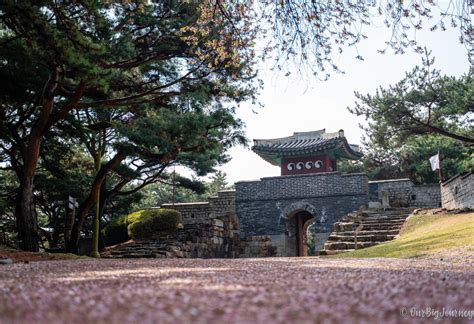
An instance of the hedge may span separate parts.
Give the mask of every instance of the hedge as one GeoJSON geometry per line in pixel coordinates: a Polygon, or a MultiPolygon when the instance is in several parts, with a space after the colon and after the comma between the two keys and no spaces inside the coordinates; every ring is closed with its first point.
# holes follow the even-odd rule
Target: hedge
{"type": "Polygon", "coordinates": [[[108,246],[126,242],[131,238],[136,239],[141,239],[148,238],[157,232],[166,231],[170,231],[176,229],[181,220],[181,216],[179,212],[171,209],[150,209],[148,210],[141,210],[121,217],[112,221],[104,228],[103,232],[106,243],[108,246]]]}
{"type": "Polygon", "coordinates": [[[151,210],[142,210],[138,216],[133,214],[132,221],[128,226],[128,235],[134,239],[141,239],[150,238],[154,234],[158,232],[168,231],[172,231],[176,229],[181,221],[181,214],[175,210],[169,209],[153,209],[151,210]]]}

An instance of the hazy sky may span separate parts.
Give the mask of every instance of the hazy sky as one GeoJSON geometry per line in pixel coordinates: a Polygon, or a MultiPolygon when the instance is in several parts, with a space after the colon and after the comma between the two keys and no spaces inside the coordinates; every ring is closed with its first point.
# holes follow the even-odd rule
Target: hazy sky
{"type": "MultiPolygon", "coordinates": [[[[238,116],[245,122],[247,136],[252,144],[253,139],[282,137],[290,135],[297,131],[310,131],[325,128],[329,133],[343,129],[350,143],[359,144],[362,132],[358,126],[364,120],[349,113],[345,107],[352,106],[355,100],[354,91],[373,94],[378,86],[385,86],[395,83],[403,78],[406,72],[421,63],[421,57],[409,50],[404,55],[395,55],[388,51],[384,55],[377,53],[377,49],[383,49],[385,41],[389,39],[389,33],[385,28],[368,27],[365,35],[369,37],[358,46],[359,53],[364,57],[365,61],[355,60],[355,51],[349,48],[335,62],[346,74],[333,74],[329,81],[321,82],[314,80],[302,80],[298,78],[295,71],[290,79],[262,67],[261,77],[266,84],[260,96],[260,102],[266,106],[261,109],[249,103],[242,104],[237,111],[238,116]],[[259,113],[255,114],[251,110],[255,110],[259,113]]],[[[459,42],[459,30],[449,30],[445,32],[435,32],[423,31],[418,33],[417,40],[421,46],[427,46],[436,58],[435,67],[441,70],[443,74],[458,76],[467,72],[469,68],[466,48],[459,42]]],[[[229,153],[233,160],[219,168],[227,173],[230,183],[245,180],[253,180],[263,177],[279,175],[279,168],[266,162],[248,148],[235,147],[229,153]]]]}

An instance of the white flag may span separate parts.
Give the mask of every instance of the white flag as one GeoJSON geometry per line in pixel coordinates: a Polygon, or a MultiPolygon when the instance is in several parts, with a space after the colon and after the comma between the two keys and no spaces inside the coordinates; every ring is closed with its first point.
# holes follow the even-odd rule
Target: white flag
{"type": "Polygon", "coordinates": [[[430,163],[433,171],[440,169],[440,162],[439,153],[429,158],[430,163]]]}

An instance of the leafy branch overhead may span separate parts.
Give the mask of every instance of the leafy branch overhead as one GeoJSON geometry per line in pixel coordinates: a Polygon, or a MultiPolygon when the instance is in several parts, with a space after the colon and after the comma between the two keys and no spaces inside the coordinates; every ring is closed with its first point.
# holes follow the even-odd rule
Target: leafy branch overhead
{"type": "Polygon", "coordinates": [[[340,71],[336,63],[339,54],[350,47],[355,47],[356,58],[362,60],[364,53],[358,52],[357,45],[367,38],[366,33],[369,25],[380,27],[380,32],[388,31],[385,43],[380,45],[380,54],[392,49],[397,55],[411,49],[422,54],[423,50],[418,41],[417,33],[422,29],[440,32],[452,28],[459,30],[459,41],[465,45],[470,63],[474,63],[474,47],[472,15],[474,11],[474,3],[469,0],[437,1],[416,0],[324,1],[258,0],[257,14],[264,22],[260,27],[267,36],[262,38],[268,40],[268,45],[264,50],[264,54],[273,51],[273,57],[278,60],[276,68],[290,73],[288,62],[292,62],[302,72],[308,70],[322,79],[327,79],[332,71],[340,71]]]}
{"type": "Polygon", "coordinates": [[[247,26],[247,18],[239,16],[224,17],[221,11],[206,12],[199,2],[103,2],[77,1],[68,3],[20,1],[3,3],[0,7],[0,59],[1,65],[0,154],[6,157],[6,167],[14,172],[18,180],[18,189],[14,197],[21,248],[37,251],[34,191],[34,177],[42,166],[45,146],[53,134],[58,133],[62,136],[52,140],[61,145],[77,145],[92,158],[96,170],[86,196],[81,202],[71,240],[76,243],[90,210],[108,178],[112,186],[105,189],[111,194],[124,194],[120,189],[131,183],[138,189],[156,180],[166,167],[178,163],[191,167],[200,174],[205,174],[226,160],[225,150],[236,143],[246,143],[242,133],[243,123],[235,117],[233,106],[244,100],[255,99],[259,85],[256,81],[254,49],[250,45],[254,37],[253,32],[242,32],[247,26]]]}
{"type": "Polygon", "coordinates": [[[467,145],[474,145],[474,68],[460,78],[441,76],[439,71],[433,68],[434,60],[427,53],[422,66],[418,66],[406,74],[405,78],[394,85],[384,88],[380,87],[374,95],[356,93],[357,101],[355,107],[348,108],[350,112],[366,118],[368,124],[364,129],[371,140],[383,146],[392,142],[397,143],[401,146],[406,139],[411,136],[431,134],[437,134],[457,140],[467,145]]]}
{"type": "Polygon", "coordinates": [[[441,75],[434,67],[434,60],[426,51],[422,66],[417,66],[400,81],[388,87],[380,87],[373,95],[356,93],[357,101],[353,107],[348,108],[351,113],[365,117],[367,124],[361,127],[365,130],[364,147],[364,156],[361,162],[353,164],[346,162],[340,164],[340,171],[365,171],[372,180],[390,179],[408,177],[417,183],[437,183],[439,179],[437,174],[432,171],[428,159],[440,151],[443,157],[442,168],[445,179],[474,168],[474,93],[473,68],[465,75],[456,78],[441,75]]]}

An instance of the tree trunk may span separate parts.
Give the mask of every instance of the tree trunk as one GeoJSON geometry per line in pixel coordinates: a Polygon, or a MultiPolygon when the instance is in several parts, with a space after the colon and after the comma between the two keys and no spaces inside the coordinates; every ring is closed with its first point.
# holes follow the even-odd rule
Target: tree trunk
{"type": "Polygon", "coordinates": [[[69,241],[66,245],[67,252],[77,254],[81,231],[89,213],[90,209],[94,206],[97,189],[93,188],[90,193],[88,198],[86,200],[80,207],[75,220],[74,221],[72,229],[70,234],[69,241]]]}
{"type": "Polygon", "coordinates": [[[34,187],[33,182],[40,154],[40,149],[43,138],[43,128],[46,121],[47,111],[51,111],[52,107],[52,103],[43,106],[42,116],[38,121],[31,133],[26,148],[23,153],[24,166],[19,175],[20,184],[16,200],[16,207],[15,211],[17,226],[19,245],[20,249],[27,251],[37,252],[39,250],[36,214],[34,203],[34,187]]]}
{"type": "Polygon", "coordinates": [[[58,82],[60,77],[60,67],[56,66],[50,75],[43,94],[43,100],[42,107],[37,120],[32,128],[28,138],[27,144],[22,151],[23,167],[21,172],[18,172],[20,185],[16,199],[16,205],[15,212],[19,243],[19,247],[23,250],[36,252],[39,250],[36,214],[34,204],[33,181],[40,153],[41,144],[43,139],[43,135],[48,128],[48,123],[53,107],[54,94],[58,86],[58,82]]]}
{"type": "Polygon", "coordinates": [[[108,178],[105,178],[101,186],[100,198],[99,205],[99,252],[103,252],[105,244],[105,240],[103,235],[102,232],[104,223],[103,221],[103,217],[106,204],[108,200],[106,187],[107,179],[108,178]]]}
{"type": "Polygon", "coordinates": [[[31,251],[35,252],[39,251],[36,215],[33,200],[33,177],[27,176],[23,176],[19,187],[16,199],[15,216],[16,214],[16,222],[18,234],[19,248],[26,251],[31,251]]]}
{"type": "Polygon", "coordinates": [[[96,201],[97,194],[101,188],[102,184],[106,177],[108,172],[114,169],[125,159],[126,155],[124,152],[119,151],[109,162],[102,166],[100,170],[97,174],[95,178],[88,196],[85,201],[81,204],[73,226],[68,244],[66,244],[67,248],[67,252],[72,253],[77,253],[80,236],[80,233],[86,220],[90,210],[94,205],[96,201]]]}
{"type": "Polygon", "coordinates": [[[73,96],[57,113],[52,115],[55,94],[60,85],[60,81],[63,70],[59,65],[55,65],[50,74],[42,95],[42,105],[37,119],[34,124],[28,137],[27,143],[23,148],[21,153],[23,161],[22,170],[17,172],[20,184],[16,201],[16,206],[15,213],[17,226],[19,245],[21,249],[34,252],[39,251],[36,215],[33,199],[33,181],[39,159],[41,146],[44,134],[55,124],[60,120],[65,118],[69,112],[73,109],[80,99],[85,89],[85,83],[81,81],[73,96]]]}

